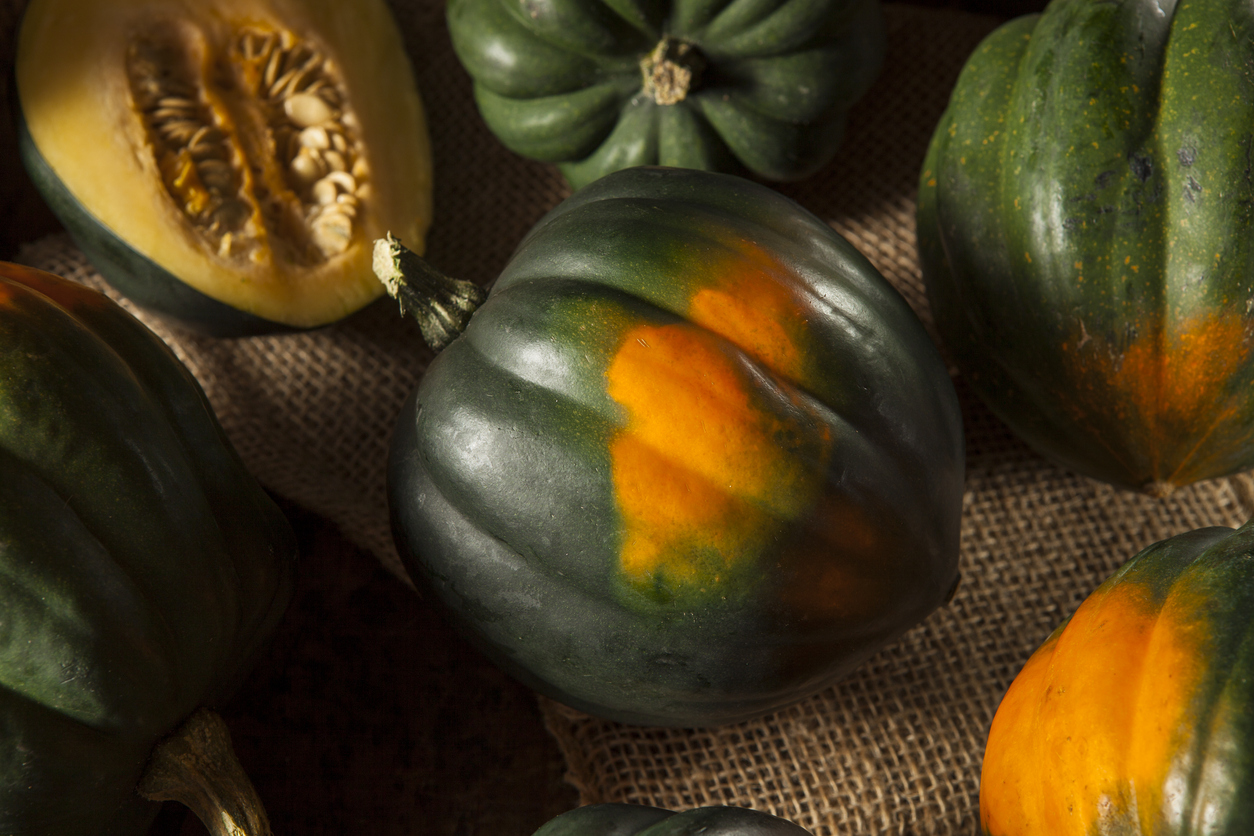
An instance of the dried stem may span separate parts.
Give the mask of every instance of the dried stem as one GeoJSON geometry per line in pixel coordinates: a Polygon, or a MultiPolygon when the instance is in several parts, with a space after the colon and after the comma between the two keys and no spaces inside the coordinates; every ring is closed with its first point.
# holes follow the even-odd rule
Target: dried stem
{"type": "Polygon", "coordinates": [[[402,314],[408,313],[417,321],[424,339],[435,352],[442,350],[464,331],[473,313],[486,299],[487,293],[474,283],[445,276],[403,245],[389,233],[385,238],[376,240],[373,253],[373,270],[391,296],[397,300],[402,314]]]}
{"type": "Polygon", "coordinates": [[[152,801],[172,800],[182,803],[195,813],[212,836],[272,836],[268,818],[254,787],[234,754],[226,725],[217,714],[202,707],[155,748],[137,789],[140,795],[152,801]]]}
{"type": "Polygon", "coordinates": [[[642,58],[640,64],[644,93],[661,106],[678,104],[699,87],[701,73],[705,66],[704,57],[692,44],[666,37],[659,42],[652,52],[642,58]]]}

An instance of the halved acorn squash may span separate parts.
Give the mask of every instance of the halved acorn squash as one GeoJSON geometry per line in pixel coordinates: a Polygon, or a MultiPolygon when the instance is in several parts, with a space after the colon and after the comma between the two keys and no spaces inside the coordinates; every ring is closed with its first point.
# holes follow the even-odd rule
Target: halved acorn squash
{"type": "Polygon", "coordinates": [[[422,244],[431,215],[431,163],[425,116],[410,65],[390,11],[380,0],[32,0],[20,29],[16,67],[22,157],[39,191],[104,277],[138,304],[219,336],[323,326],[364,307],[383,292],[370,267],[370,243],[389,230],[422,244]]]}

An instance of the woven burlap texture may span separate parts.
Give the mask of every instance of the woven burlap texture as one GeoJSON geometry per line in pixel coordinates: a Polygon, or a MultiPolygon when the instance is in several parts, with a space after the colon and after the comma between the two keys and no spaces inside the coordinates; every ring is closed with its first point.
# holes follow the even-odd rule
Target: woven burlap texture
{"type": "MultiPolygon", "coordinates": [[[[969,467],[962,530],[962,585],[953,601],[838,686],[759,721],[705,730],[647,729],[600,721],[541,698],[542,710],[567,759],[569,776],[584,802],[629,801],[679,809],[709,804],[746,805],[794,820],[818,834],[971,834],[976,830],[978,777],[985,734],[1001,694],[1033,648],[1116,566],[1148,543],[1201,525],[1238,525],[1254,512],[1250,479],[1244,476],[1196,485],[1162,501],[1122,492],[1060,470],[1033,455],[980,405],[956,378],[965,412],[969,467]]],[[[269,489],[329,518],[400,577],[405,576],[389,536],[384,480],[387,444],[396,414],[430,358],[413,327],[383,303],[337,325],[312,333],[233,340],[206,339],[131,309],[168,342],[199,380],[245,462],[269,489]]],[[[850,129],[838,159],[816,177],[779,188],[822,217],[861,249],[929,322],[913,241],[915,180],[924,148],[963,61],[997,19],[903,5],[888,5],[889,55],[883,76],[850,116],[850,129]]],[[[428,257],[451,274],[488,285],[524,232],[568,192],[555,170],[507,153],[487,132],[473,107],[469,80],[454,59],[438,2],[401,0],[394,4],[425,98],[436,163],[435,222],[429,237],[428,257]]],[[[68,239],[58,234],[24,247],[18,260],[104,287],[68,239]]]]}

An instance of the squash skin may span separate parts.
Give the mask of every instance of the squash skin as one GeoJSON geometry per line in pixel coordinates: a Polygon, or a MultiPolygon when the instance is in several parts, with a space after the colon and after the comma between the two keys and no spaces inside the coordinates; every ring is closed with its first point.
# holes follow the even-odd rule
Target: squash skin
{"type": "Polygon", "coordinates": [[[1254,831],[1254,759],[1248,748],[1254,733],[1254,523],[1237,529],[1205,528],[1177,536],[1144,549],[1101,586],[1036,651],[1013,682],[994,718],[984,759],[980,796],[982,828],[985,836],[1169,836],[1236,836],[1254,831]]]}
{"type": "Polygon", "coordinates": [[[949,377],[913,312],[861,255],[827,226],[775,191],[735,177],[691,170],[638,168],[612,174],[553,209],[525,238],[464,333],[436,358],[397,422],[389,466],[389,493],[397,545],[411,574],[490,657],[521,681],[559,701],[610,719],[649,725],[711,725],[758,716],[828,686],[941,604],[956,583],[958,529],[964,464],[960,414],[949,377]]]}
{"type": "Polygon", "coordinates": [[[551,819],[532,836],[689,836],[694,833],[709,836],[807,836],[808,831],[787,820],[748,808],[724,806],[710,806],[675,812],[650,806],[622,803],[603,803],[576,808],[551,819]]]}
{"type": "Polygon", "coordinates": [[[1118,486],[1164,495],[1176,487],[1254,467],[1253,268],[1244,126],[1254,120],[1254,82],[1240,68],[1250,61],[1254,18],[1245,4],[1158,4],[1059,0],[1043,13],[1006,23],[977,48],[964,69],[934,136],[920,177],[918,219],[920,255],[937,326],[965,376],[994,412],[1041,454],[1076,471],[1118,486]]]}
{"type": "MultiPolygon", "coordinates": [[[[385,2],[369,0],[352,9],[330,0],[111,0],[34,0],[26,9],[19,35],[16,68],[20,154],[38,191],[107,281],[140,306],[208,335],[230,337],[321,328],[355,313],[384,295],[370,269],[369,242],[390,229],[421,251],[431,216],[431,158],[423,106],[394,20],[385,2]],[[286,232],[268,220],[257,259],[222,259],[195,231],[174,199],[161,187],[162,165],[124,82],[125,35],[153,20],[172,20],[222,48],[232,27],[252,26],[285,28],[320,45],[338,69],[359,126],[363,158],[369,163],[371,196],[358,205],[352,242],[346,251],[317,264],[303,264],[280,253],[286,232]]],[[[266,143],[238,142],[234,151],[246,159],[238,167],[254,169],[254,182],[245,190],[260,206],[292,196],[257,173],[259,155],[241,149],[266,143]]],[[[239,104],[239,90],[218,98],[232,102],[223,110],[236,140],[256,127],[239,104]]]]}
{"type": "Polygon", "coordinates": [[[770,180],[797,180],[812,174],[832,159],[843,133],[848,108],[863,94],[880,71],[886,46],[880,4],[866,0],[823,0],[787,4],[773,0],[747,8],[679,0],[653,5],[625,2],[528,2],[525,8],[500,0],[449,0],[447,18],[457,55],[474,80],[476,101],[487,126],[510,149],[523,156],[557,165],[575,190],[614,170],[641,165],[664,165],[753,174],[770,180]],[[683,100],[663,105],[645,90],[640,62],[664,37],[694,45],[704,58],[704,66],[683,100]]]}
{"type": "Polygon", "coordinates": [[[144,833],[160,806],[136,795],[136,784],[153,746],[197,707],[219,703],[237,687],[288,605],[297,543],[287,520],[241,465],[193,378],[153,334],[100,293],[40,271],[0,264],[0,579],[7,628],[0,638],[0,733],[8,743],[0,760],[0,831],[37,834],[144,833]]]}

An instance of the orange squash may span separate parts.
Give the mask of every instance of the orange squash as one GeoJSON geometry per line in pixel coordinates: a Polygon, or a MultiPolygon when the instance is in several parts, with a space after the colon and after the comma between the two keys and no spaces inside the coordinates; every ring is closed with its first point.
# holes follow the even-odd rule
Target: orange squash
{"type": "Polygon", "coordinates": [[[1040,647],[1013,681],[994,718],[984,758],[980,795],[982,829],[985,836],[1234,836],[1254,833],[1254,595],[1254,522],[1237,529],[1207,528],[1174,537],[1143,550],[1100,587],[1040,647]]]}

